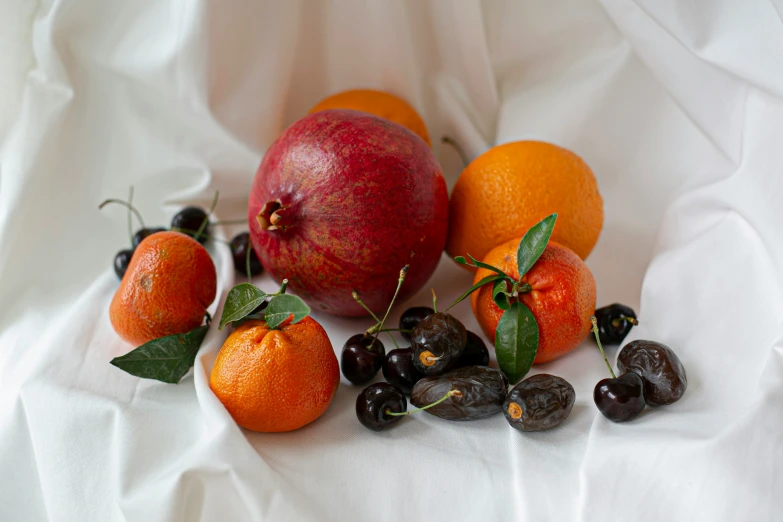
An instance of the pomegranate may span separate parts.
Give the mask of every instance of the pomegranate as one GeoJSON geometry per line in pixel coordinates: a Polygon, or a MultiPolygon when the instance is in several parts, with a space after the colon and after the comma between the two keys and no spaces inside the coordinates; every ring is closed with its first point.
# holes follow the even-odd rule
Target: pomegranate
{"type": "Polygon", "coordinates": [[[354,289],[370,309],[377,313],[386,309],[395,291],[400,270],[404,265],[411,265],[400,292],[401,300],[420,289],[434,272],[445,245],[448,220],[448,193],[439,164],[428,146],[415,134],[398,124],[363,112],[348,110],[328,110],[306,116],[291,125],[269,148],[256,174],[250,195],[248,219],[252,243],[264,268],[277,280],[288,279],[290,289],[315,309],[340,316],[360,316],[368,314],[351,296],[354,289]]]}

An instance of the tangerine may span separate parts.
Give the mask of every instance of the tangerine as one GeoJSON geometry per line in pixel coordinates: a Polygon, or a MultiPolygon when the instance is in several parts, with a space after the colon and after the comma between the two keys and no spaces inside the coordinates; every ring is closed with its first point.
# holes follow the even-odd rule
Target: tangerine
{"type": "MultiPolygon", "coordinates": [[[[529,291],[519,294],[519,298],[531,311],[536,320],[539,330],[539,342],[534,364],[549,362],[570,352],[577,347],[591,330],[590,317],[594,314],[596,299],[596,285],[593,275],[582,259],[571,250],[551,240],[537,261],[520,280],[517,262],[517,249],[521,239],[514,239],[496,247],[489,252],[483,262],[498,268],[515,280],[519,280],[522,286],[529,285],[529,291]]],[[[494,344],[497,325],[504,311],[495,304],[492,296],[493,284],[486,284],[471,295],[471,305],[475,316],[484,333],[494,344]]],[[[480,267],[475,274],[474,284],[483,278],[495,272],[480,267]]]]}
{"type": "Polygon", "coordinates": [[[326,411],[336,392],[340,379],[339,367],[331,342],[322,326],[309,316],[300,321],[271,330],[264,321],[250,320],[239,325],[227,338],[217,356],[210,378],[210,387],[237,423],[246,429],[262,432],[283,432],[295,430],[315,420],[326,411]]]}

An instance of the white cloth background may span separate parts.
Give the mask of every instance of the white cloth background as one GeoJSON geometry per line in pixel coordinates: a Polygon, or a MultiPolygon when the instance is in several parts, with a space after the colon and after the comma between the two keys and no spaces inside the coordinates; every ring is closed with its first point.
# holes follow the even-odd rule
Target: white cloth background
{"type": "MultiPolygon", "coordinates": [[[[387,520],[783,520],[783,240],[783,4],[780,0],[420,1],[40,0],[5,0],[0,12],[0,521],[387,520]],[[648,410],[634,422],[613,425],[596,412],[591,396],[594,384],[607,373],[600,355],[589,342],[561,360],[534,369],[561,375],[574,385],[578,400],[568,421],[555,431],[526,435],[512,430],[501,416],[459,425],[421,414],[384,433],[370,433],[357,423],[352,406],[360,389],[343,382],[329,411],[314,424],[290,434],[257,434],[239,430],[207,387],[208,375],[225,333],[211,329],[192,374],[177,386],[132,378],[107,362],[132,348],[114,335],[106,312],[117,282],[110,267],[113,254],[127,244],[124,211],[119,207],[98,212],[97,203],[136,188],[136,202],[150,224],[165,225],[179,205],[208,203],[215,188],[222,194],[216,215],[226,219],[244,216],[247,192],[263,152],[282,130],[326,94],[353,87],[375,87],[401,94],[422,111],[434,140],[451,133],[475,156],[493,144],[531,137],[573,148],[594,168],[605,203],[606,226],[588,263],[597,277],[600,305],[620,301],[638,308],[641,324],[629,337],[664,341],[678,353],[688,371],[689,389],[673,406],[648,410]]],[[[470,276],[444,257],[432,283],[445,303],[470,283],[470,276]]],[[[347,337],[367,327],[368,322],[318,315],[338,352],[347,337]]],[[[219,276],[219,302],[236,280],[226,247],[211,246],[219,276]]],[[[455,152],[435,144],[451,187],[461,169],[455,152]]],[[[478,329],[466,303],[455,310],[470,329],[478,329]]],[[[426,304],[427,290],[395,310],[394,321],[407,304],[426,304]]],[[[228,239],[240,228],[217,231],[228,239]]]]}

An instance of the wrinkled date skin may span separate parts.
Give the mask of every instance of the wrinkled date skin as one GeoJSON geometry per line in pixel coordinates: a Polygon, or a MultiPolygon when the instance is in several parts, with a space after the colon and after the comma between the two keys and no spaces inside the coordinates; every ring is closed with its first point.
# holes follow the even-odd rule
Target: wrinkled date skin
{"type": "Polygon", "coordinates": [[[575,401],[575,390],[567,381],[559,377],[547,374],[538,374],[519,383],[508,393],[503,406],[503,412],[509,424],[516,429],[525,432],[549,430],[558,426],[569,416],[575,401]]]}
{"type": "Polygon", "coordinates": [[[687,380],[685,370],[677,355],[667,346],[653,341],[637,340],[630,343],[623,347],[619,354],[617,365],[620,370],[635,373],[641,377],[644,383],[645,399],[649,405],[666,405],[674,403],[681,398],[687,387],[687,380]]]}
{"type": "Polygon", "coordinates": [[[454,367],[457,363],[464,350],[467,340],[467,331],[460,321],[448,314],[442,313],[435,313],[423,319],[412,332],[411,346],[413,354],[413,363],[417,370],[428,376],[440,374],[454,367]]]}
{"type": "Polygon", "coordinates": [[[248,225],[253,246],[265,271],[278,281],[288,278],[290,290],[319,311],[342,316],[366,316],[367,312],[351,296],[355,290],[371,310],[382,314],[394,295],[400,268],[411,265],[398,297],[402,302],[423,286],[435,270],[445,245],[448,225],[448,191],[438,161],[429,146],[415,134],[397,123],[362,112],[347,110],[326,110],[303,117],[288,127],[266,151],[251,188],[248,205],[248,225]]]}
{"type": "Polygon", "coordinates": [[[497,369],[481,366],[473,366],[456,369],[440,376],[426,377],[417,382],[413,389],[411,396],[411,404],[420,407],[426,406],[435,402],[452,390],[460,392],[450,397],[443,402],[425,411],[446,420],[475,420],[485,418],[499,413],[505,400],[508,384],[507,378],[497,369]]]}

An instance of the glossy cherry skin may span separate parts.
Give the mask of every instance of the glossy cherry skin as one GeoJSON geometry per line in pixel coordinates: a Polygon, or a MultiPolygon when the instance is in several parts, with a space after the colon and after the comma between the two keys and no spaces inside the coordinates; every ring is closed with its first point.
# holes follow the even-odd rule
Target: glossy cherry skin
{"type": "Polygon", "coordinates": [[[162,227],[154,227],[152,228],[142,228],[137,231],[136,232],[133,237],[133,244],[134,248],[138,246],[145,238],[155,233],[167,231],[162,227]]]}
{"type": "Polygon", "coordinates": [[[407,395],[410,395],[412,388],[424,375],[415,368],[412,359],[412,352],[411,348],[403,348],[390,351],[386,357],[382,369],[383,375],[387,382],[397,387],[407,395]]]}
{"type": "Polygon", "coordinates": [[[400,333],[406,340],[410,341],[412,337],[412,331],[422,320],[430,315],[434,314],[434,310],[429,307],[413,307],[404,311],[399,322],[400,333]]]}
{"type": "Polygon", "coordinates": [[[173,216],[171,223],[171,229],[177,230],[193,237],[201,243],[205,243],[211,229],[208,222],[202,232],[197,238],[196,234],[207,217],[207,213],[200,207],[189,206],[183,209],[173,216]]]}
{"type": "Polygon", "coordinates": [[[342,350],[341,357],[341,367],[343,375],[352,383],[358,385],[365,384],[372,380],[383,365],[386,353],[385,348],[381,341],[376,338],[362,334],[356,334],[347,340],[342,350]]]}
{"type": "Polygon", "coordinates": [[[375,383],[364,389],[358,396],[356,402],[356,414],[360,423],[367,428],[374,431],[380,431],[388,428],[401,420],[402,416],[394,416],[386,414],[387,410],[397,413],[401,413],[407,411],[407,401],[402,391],[388,383],[375,383]]]}
{"type": "Polygon", "coordinates": [[[134,251],[129,249],[118,251],[115,257],[113,263],[114,270],[119,279],[121,280],[126,272],[129,264],[133,255],[134,251]]]}
{"type": "Polygon", "coordinates": [[[616,378],[609,378],[599,381],[594,388],[594,401],[599,410],[605,417],[614,422],[623,422],[634,418],[645,408],[644,387],[642,379],[636,373],[628,372],[616,378]]]}
{"type": "MultiPolygon", "coordinates": [[[[617,303],[608,306],[596,309],[595,314],[600,340],[603,345],[619,345],[635,325],[625,318],[629,318],[636,319],[636,315],[633,309],[627,306],[617,303]]],[[[594,335],[590,337],[594,340],[594,335]]]]}

